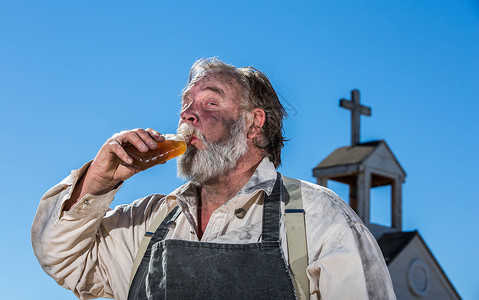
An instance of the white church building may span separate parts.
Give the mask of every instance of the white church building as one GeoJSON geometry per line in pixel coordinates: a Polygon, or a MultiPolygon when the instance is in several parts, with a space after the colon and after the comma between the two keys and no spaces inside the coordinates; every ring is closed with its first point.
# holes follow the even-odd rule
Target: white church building
{"type": "Polygon", "coordinates": [[[395,292],[398,299],[438,300],[447,299],[461,299],[459,295],[421,236],[418,231],[402,232],[402,185],[405,180],[406,174],[391,150],[384,140],[380,140],[360,143],[360,115],[371,116],[371,108],[359,104],[359,91],[354,89],[351,93],[351,100],[341,99],[339,106],[351,110],[352,119],[351,124],[351,145],[338,148],[318,164],[313,170],[313,175],[319,185],[327,186],[329,180],[349,185],[349,204],[353,208],[376,238],[381,249],[391,275],[395,292]],[[391,226],[378,225],[370,222],[370,192],[373,187],[390,186],[391,194],[391,226]]]}

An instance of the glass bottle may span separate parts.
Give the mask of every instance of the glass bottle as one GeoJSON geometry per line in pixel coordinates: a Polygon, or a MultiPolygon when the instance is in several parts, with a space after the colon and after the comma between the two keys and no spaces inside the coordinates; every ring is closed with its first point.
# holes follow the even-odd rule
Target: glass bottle
{"type": "Polygon", "coordinates": [[[180,155],[184,154],[187,148],[187,143],[191,137],[192,133],[191,127],[184,124],[178,129],[178,134],[167,134],[161,135],[166,139],[162,142],[157,142],[157,148],[144,153],[139,151],[135,146],[129,144],[124,146],[124,149],[133,160],[133,164],[127,164],[120,162],[126,166],[131,167],[142,171],[159,164],[165,163],[167,161],[180,155]]]}

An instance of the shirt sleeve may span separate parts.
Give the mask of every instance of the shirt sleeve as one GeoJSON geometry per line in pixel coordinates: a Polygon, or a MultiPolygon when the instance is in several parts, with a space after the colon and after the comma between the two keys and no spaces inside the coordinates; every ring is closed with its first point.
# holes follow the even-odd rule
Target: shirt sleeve
{"type": "Polygon", "coordinates": [[[303,191],[303,202],[306,212],[305,216],[307,232],[309,264],[307,270],[310,281],[311,299],[396,299],[392,286],[389,272],[380,249],[374,237],[350,207],[334,193],[324,188],[314,188],[306,187],[303,191]]]}
{"type": "Polygon", "coordinates": [[[161,203],[162,195],[153,195],[136,201],[131,204],[119,206],[114,209],[108,208],[118,189],[113,190],[103,195],[95,196],[87,194],[73,207],[69,211],[61,213],[64,202],[69,199],[72,191],[81,174],[88,168],[88,164],[78,170],[72,171],[71,175],[49,190],[41,199],[32,227],[32,245],[36,256],[42,267],[47,274],[54,278],[57,283],[66,288],[72,290],[80,299],[90,299],[100,297],[122,299],[127,298],[129,277],[138,246],[148,225],[149,216],[153,215],[161,203]]]}

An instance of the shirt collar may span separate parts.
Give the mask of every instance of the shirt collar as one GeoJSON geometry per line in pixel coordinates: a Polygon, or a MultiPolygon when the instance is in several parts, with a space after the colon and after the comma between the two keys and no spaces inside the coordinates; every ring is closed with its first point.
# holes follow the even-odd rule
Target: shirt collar
{"type": "MultiPolygon", "coordinates": [[[[268,157],[264,157],[249,180],[244,186],[235,196],[252,194],[262,189],[267,195],[270,195],[273,189],[277,177],[277,173],[273,163],[269,159],[268,157]]],[[[184,202],[190,205],[196,205],[198,197],[198,186],[191,182],[187,182],[168,195],[167,196],[167,200],[172,200],[171,198],[177,199],[179,203],[184,202]]]]}
{"type": "Polygon", "coordinates": [[[277,173],[273,163],[269,159],[268,157],[264,157],[258,166],[254,173],[250,179],[245,185],[236,195],[251,194],[259,190],[264,190],[267,195],[270,195],[272,191],[277,177],[277,173]]]}

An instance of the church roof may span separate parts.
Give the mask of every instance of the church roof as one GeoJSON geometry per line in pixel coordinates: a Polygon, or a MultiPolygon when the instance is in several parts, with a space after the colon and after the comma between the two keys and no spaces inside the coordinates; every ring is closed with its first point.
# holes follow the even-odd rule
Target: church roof
{"type": "Polygon", "coordinates": [[[409,243],[418,233],[417,231],[412,231],[410,232],[398,232],[386,233],[381,236],[377,241],[383,253],[384,258],[387,264],[394,260],[394,259],[409,243]]]}
{"type": "Polygon", "coordinates": [[[450,289],[455,296],[454,299],[461,299],[461,298],[451,281],[448,278],[444,271],[441,267],[429,248],[424,241],[418,231],[414,231],[406,232],[392,232],[383,234],[377,241],[379,246],[382,250],[385,261],[389,267],[390,263],[402,252],[406,250],[405,248],[410,244],[411,244],[413,239],[417,237],[420,245],[422,245],[423,249],[428,253],[431,260],[437,271],[442,275],[450,289]]]}
{"type": "MultiPolygon", "coordinates": [[[[376,140],[374,141],[366,142],[351,146],[340,147],[334,151],[316,166],[313,170],[313,175],[317,177],[321,177],[328,173],[331,175],[331,170],[337,170],[332,172],[336,175],[343,172],[346,169],[336,169],[341,168],[346,167],[348,172],[352,172],[353,168],[357,168],[363,165],[367,164],[376,168],[376,169],[388,171],[389,173],[400,174],[405,179],[406,173],[395,156],[387,144],[384,140],[376,140]]],[[[358,171],[359,169],[353,169],[358,171]]]]}
{"type": "Polygon", "coordinates": [[[385,142],[382,140],[378,140],[359,144],[354,146],[348,146],[342,147],[337,149],[317,165],[316,168],[325,168],[340,165],[355,164],[359,163],[363,161],[375,150],[377,146],[385,142]]]}

